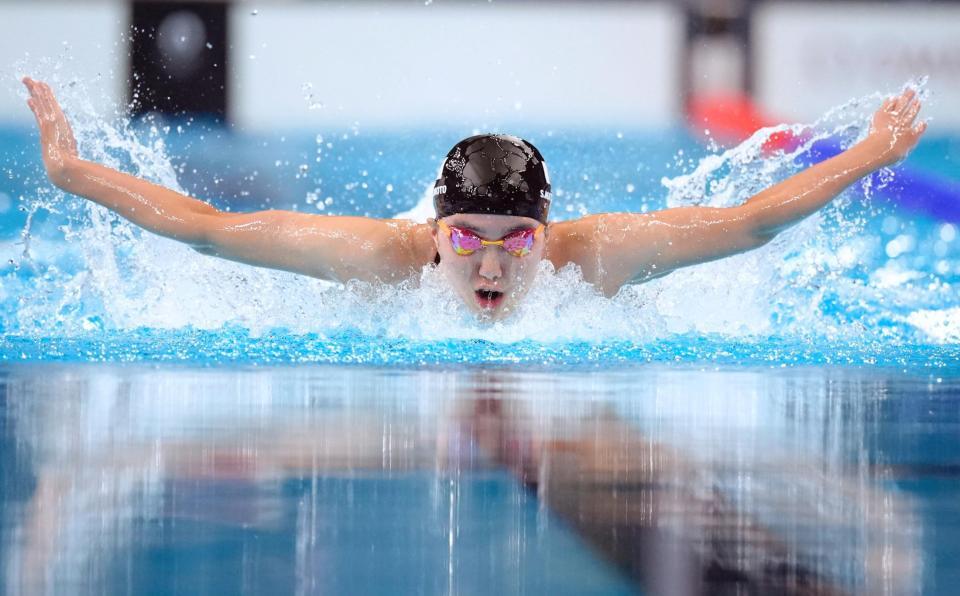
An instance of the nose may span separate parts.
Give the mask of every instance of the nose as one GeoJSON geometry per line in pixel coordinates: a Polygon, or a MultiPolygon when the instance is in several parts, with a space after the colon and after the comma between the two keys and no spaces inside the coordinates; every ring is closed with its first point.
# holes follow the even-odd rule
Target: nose
{"type": "Polygon", "coordinates": [[[497,248],[495,247],[489,247],[482,251],[479,273],[481,277],[490,281],[494,281],[498,279],[502,276],[502,269],[500,261],[500,257],[497,253],[502,251],[490,250],[489,248],[497,248]]]}

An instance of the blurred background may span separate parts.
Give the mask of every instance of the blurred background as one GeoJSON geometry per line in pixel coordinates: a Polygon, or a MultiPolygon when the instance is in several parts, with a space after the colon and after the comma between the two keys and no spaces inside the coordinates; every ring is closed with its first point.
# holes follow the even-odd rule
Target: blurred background
{"type": "MultiPolygon", "coordinates": [[[[939,193],[955,199],[960,115],[953,107],[960,104],[960,2],[773,2],[734,0],[556,2],[425,0],[388,2],[278,1],[272,2],[0,1],[0,57],[8,74],[0,90],[0,133],[9,153],[31,156],[23,133],[32,125],[17,78],[25,74],[49,78],[60,93],[77,86],[84,101],[67,104],[68,113],[82,107],[107,119],[128,113],[159,121],[185,189],[238,208],[278,206],[388,215],[413,207],[447,147],[476,131],[507,132],[540,139],[565,133],[612,134],[641,130],[650,141],[633,187],[639,193],[663,196],[660,178],[675,163],[742,140],[759,127],[785,122],[810,122],[850,99],[899,90],[906,82],[929,76],[926,116],[933,120],[920,170],[947,178],[933,181],[939,193]],[[325,154],[342,157],[355,150],[369,153],[371,163],[387,152],[415,177],[413,181],[380,181],[382,213],[367,200],[374,171],[318,174],[315,168],[325,154]],[[206,132],[201,141],[183,129],[201,124],[206,132]],[[367,146],[374,133],[387,135],[367,146]]],[[[7,211],[26,187],[7,180],[0,188],[7,211]]],[[[958,218],[955,211],[936,207],[920,211],[948,221],[958,218]]],[[[571,213],[584,212],[583,205],[570,204],[571,213]]],[[[6,161],[8,172],[23,163],[6,161]]]]}
{"type": "MultiPolygon", "coordinates": [[[[480,131],[507,132],[559,146],[561,173],[574,167],[571,180],[598,174],[576,166],[593,160],[569,151],[563,141],[577,144],[579,135],[622,139],[626,131],[641,131],[642,142],[626,149],[634,176],[626,185],[616,172],[614,188],[645,197],[631,208],[656,208],[664,195],[660,177],[686,172],[693,158],[738,143],[760,127],[786,122],[812,122],[831,108],[866,95],[897,91],[908,81],[929,77],[925,115],[933,121],[917,162],[921,175],[934,174],[935,197],[918,211],[944,221],[960,219],[956,209],[942,206],[957,197],[960,115],[952,106],[960,105],[960,2],[775,2],[732,0],[555,2],[487,0],[203,2],[89,0],[85,1],[0,1],[0,58],[6,74],[0,89],[0,134],[7,180],[0,182],[0,213],[7,213],[32,185],[16,174],[35,157],[31,117],[17,80],[25,74],[49,79],[60,94],[80,96],[65,103],[69,115],[84,111],[111,121],[128,114],[147,118],[146,133],[165,142],[183,188],[227,208],[261,208],[267,206],[386,216],[415,207],[446,149],[461,138],[480,131]],[[403,180],[377,168],[384,154],[409,175],[403,180]],[[344,172],[334,162],[364,154],[367,165],[344,172]],[[325,172],[317,165],[329,156],[325,172]]],[[[596,183],[591,206],[559,196],[563,212],[575,215],[610,207],[621,199],[603,200],[610,190],[596,183]]],[[[11,212],[2,225],[10,233],[24,218],[11,212]]]]}
{"type": "MultiPolygon", "coordinates": [[[[778,120],[813,120],[833,105],[874,91],[898,89],[905,81],[928,74],[935,97],[927,112],[939,128],[960,129],[960,115],[953,107],[960,103],[960,42],[956,34],[960,2],[778,2],[723,0],[582,2],[429,0],[384,2],[282,1],[267,2],[57,1],[6,2],[0,2],[0,53],[7,65],[26,58],[69,59],[68,75],[103,86],[103,94],[95,94],[100,109],[129,105],[135,113],[149,112],[206,114],[251,130],[330,124],[396,127],[423,124],[504,126],[528,122],[589,126],[597,123],[657,127],[684,117],[692,101],[708,96],[745,97],[778,120]]],[[[17,93],[7,85],[0,104],[4,123],[27,122],[29,115],[17,93]]]]}

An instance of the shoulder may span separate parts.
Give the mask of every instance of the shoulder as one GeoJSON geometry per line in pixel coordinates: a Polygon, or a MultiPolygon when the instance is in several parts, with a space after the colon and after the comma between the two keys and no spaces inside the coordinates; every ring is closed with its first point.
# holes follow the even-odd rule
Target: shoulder
{"type": "Polygon", "coordinates": [[[432,235],[431,228],[428,224],[414,222],[407,220],[387,220],[386,224],[392,229],[391,240],[397,244],[391,248],[403,253],[408,261],[408,266],[419,271],[425,265],[433,262],[436,254],[436,246],[432,235]]]}
{"type": "Polygon", "coordinates": [[[580,219],[557,222],[550,222],[547,227],[547,252],[553,252],[564,251],[570,246],[571,242],[582,239],[590,234],[590,226],[586,223],[588,219],[596,216],[588,216],[580,219]]]}
{"type": "Polygon", "coordinates": [[[585,280],[595,285],[599,285],[601,281],[602,266],[598,259],[599,253],[597,249],[598,237],[601,233],[601,215],[592,215],[574,220],[550,223],[546,235],[546,248],[544,257],[557,269],[573,264],[579,268],[585,280]]]}
{"type": "Polygon", "coordinates": [[[605,214],[597,214],[576,219],[548,224],[546,257],[559,267],[569,262],[579,263],[588,255],[592,253],[602,229],[602,221],[605,214]]]}
{"type": "Polygon", "coordinates": [[[631,279],[636,270],[644,268],[650,259],[649,215],[643,214],[621,213],[602,213],[587,216],[574,220],[551,224],[548,234],[546,256],[557,269],[572,263],[579,267],[585,281],[591,283],[606,295],[612,295],[631,279]]]}

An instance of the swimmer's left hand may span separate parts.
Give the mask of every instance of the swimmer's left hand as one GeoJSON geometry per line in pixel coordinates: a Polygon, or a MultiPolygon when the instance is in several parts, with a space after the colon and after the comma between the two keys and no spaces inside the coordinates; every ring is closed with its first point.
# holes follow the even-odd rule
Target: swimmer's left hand
{"type": "Polygon", "coordinates": [[[921,107],[920,101],[914,89],[908,89],[901,94],[885,100],[878,111],[874,114],[868,136],[864,144],[870,146],[877,157],[879,167],[888,166],[904,158],[912,150],[927,127],[927,122],[914,123],[921,107]]]}

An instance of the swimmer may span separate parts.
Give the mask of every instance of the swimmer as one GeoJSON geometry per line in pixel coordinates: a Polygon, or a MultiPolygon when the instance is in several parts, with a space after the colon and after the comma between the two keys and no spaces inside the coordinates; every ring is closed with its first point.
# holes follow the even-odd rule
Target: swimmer
{"type": "Polygon", "coordinates": [[[820,209],[856,180],[906,157],[926,128],[926,122],[914,122],[922,104],[912,88],[885,100],[875,114],[867,137],[856,145],[761,192],[737,206],[725,208],[694,206],[643,213],[602,213],[562,222],[548,221],[552,190],[543,156],[531,143],[509,135],[478,135],[457,143],[446,156],[433,189],[436,216],[426,223],[358,217],[316,215],[278,210],[243,213],[223,212],[202,201],[80,158],[72,130],[49,85],[24,77],[29,94],[28,104],[37,119],[44,165],[51,182],[63,190],[98,203],[148,231],[186,243],[198,252],[248,264],[283,270],[338,282],[353,280],[395,283],[417,276],[425,266],[435,264],[468,308],[489,320],[500,319],[512,312],[532,285],[540,260],[547,259],[557,269],[574,263],[585,279],[606,296],[613,296],[621,287],[661,277],[679,268],[738,254],[764,245],[779,233],[820,209]]]}

